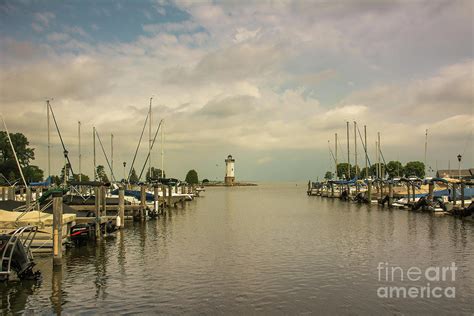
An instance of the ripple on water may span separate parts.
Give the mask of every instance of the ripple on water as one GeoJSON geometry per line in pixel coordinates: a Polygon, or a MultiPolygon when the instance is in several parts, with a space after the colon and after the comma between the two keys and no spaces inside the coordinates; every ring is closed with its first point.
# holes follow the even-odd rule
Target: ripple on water
{"type": "Polygon", "coordinates": [[[189,203],[185,210],[173,209],[166,217],[144,223],[127,222],[127,228],[114,238],[105,240],[98,245],[67,250],[61,273],[51,271],[50,257],[38,257],[38,266],[43,272],[42,283],[32,286],[21,284],[0,287],[2,312],[51,313],[63,312],[67,314],[214,314],[218,313],[235,314],[342,314],[473,313],[472,298],[474,294],[474,225],[449,217],[436,218],[427,214],[345,203],[336,200],[305,196],[304,187],[291,184],[275,184],[249,188],[211,188],[205,192],[205,196],[189,203]],[[411,266],[425,267],[456,262],[459,269],[455,285],[459,291],[455,300],[439,299],[396,300],[377,298],[376,291],[379,286],[377,266],[380,261],[407,268],[411,266]]]}

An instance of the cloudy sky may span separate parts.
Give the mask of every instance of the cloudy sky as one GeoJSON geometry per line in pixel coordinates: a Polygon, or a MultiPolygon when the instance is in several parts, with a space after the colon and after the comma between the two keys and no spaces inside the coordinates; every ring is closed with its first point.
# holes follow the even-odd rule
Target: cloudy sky
{"type": "MultiPolygon", "coordinates": [[[[463,167],[474,167],[473,138],[474,114],[473,1],[261,1],[187,2],[141,0],[137,1],[12,1],[0,0],[0,109],[11,131],[24,132],[36,149],[36,164],[47,169],[46,99],[50,98],[73,163],[77,171],[77,121],[82,121],[83,173],[92,174],[92,127],[96,126],[108,152],[111,132],[115,138],[115,174],[123,175],[122,161],[131,162],[148,108],[149,100],[153,96],[153,124],[155,129],[160,119],[165,119],[165,169],[168,175],[183,178],[189,169],[197,169],[200,178],[223,179],[224,159],[230,153],[236,160],[237,180],[305,180],[322,176],[330,167],[328,139],[334,147],[334,132],[340,135],[339,155],[346,157],[345,122],[351,121],[351,162],[354,158],[352,121],[367,125],[369,154],[373,160],[377,132],[381,132],[381,147],[386,160],[423,160],[425,132],[428,128],[428,164],[433,168],[457,167],[457,154],[463,154],[463,167]]],[[[53,133],[53,173],[58,173],[62,163],[62,151],[57,133],[53,133]]],[[[160,148],[158,143],[152,154],[153,165],[160,166],[160,148]]],[[[136,168],[141,168],[147,150],[144,142],[136,168]]],[[[98,154],[98,163],[106,164],[103,155],[98,154]]],[[[363,155],[359,144],[359,161],[363,155]]]]}

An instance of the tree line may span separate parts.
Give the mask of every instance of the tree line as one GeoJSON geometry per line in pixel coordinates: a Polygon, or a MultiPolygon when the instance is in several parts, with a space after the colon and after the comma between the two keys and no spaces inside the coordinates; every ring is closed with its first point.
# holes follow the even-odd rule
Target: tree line
{"type": "MultiPolygon", "coordinates": [[[[424,178],[425,174],[425,166],[423,162],[417,161],[413,161],[409,162],[404,165],[399,161],[391,161],[386,164],[380,162],[380,177],[385,179],[388,175],[388,178],[407,177],[416,176],[414,177],[424,178]]],[[[339,163],[337,166],[337,179],[347,179],[349,173],[352,180],[357,174],[359,178],[365,178],[367,174],[372,177],[376,176],[379,165],[378,163],[372,165],[366,169],[365,167],[361,169],[358,165],[354,165],[350,166],[350,174],[349,172],[349,163],[339,163]]],[[[326,171],[324,178],[328,180],[334,179],[334,172],[330,171],[326,171]]]]}

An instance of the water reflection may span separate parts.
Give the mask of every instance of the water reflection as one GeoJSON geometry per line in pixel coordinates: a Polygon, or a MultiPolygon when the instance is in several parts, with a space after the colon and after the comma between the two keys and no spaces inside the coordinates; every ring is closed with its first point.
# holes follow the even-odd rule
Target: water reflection
{"type": "Polygon", "coordinates": [[[36,286],[0,285],[2,312],[60,313],[69,314],[153,313],[170,314],[296,314],[313,312],[332,314],[404,314],[416,311],[423,313],[467,312],[472,310],[469,299],[474,296],[474,225],[449,217],[439,218],[428,214],[408,212],[403,210],[382,208],[375,205],[360,205],[305,195],[304,187],[292,185],[262,185],[256,188],[210,188],[203,197],[191,202],[184,208],[171,208],[156,220],[145,222],[126,221],[126,229],[117,232],[115,238],[102,239],[96,244],[68,250],[63,259],[63,268],[59,271],[52,271],[50,255],[37,261],[44,277],[42,283],[36,286]],[[412,266],[425,267],[455,261],[459,269],[455,285],[459,290],[459,297],[454,300],[407,300],[401,301],[381,300],[376,297],[378,262],[388,262],[405,267],[412,266]]]}
{"type": "Polygon", "coordinates": [[[63,302],[65,303],[65,298],[66,296],[62,289],[63,269],[62,265],[60,266],[53,266],[52,278],[51,289],[51,301],[54,312],[57,315],[61,315],[63,302]]]}

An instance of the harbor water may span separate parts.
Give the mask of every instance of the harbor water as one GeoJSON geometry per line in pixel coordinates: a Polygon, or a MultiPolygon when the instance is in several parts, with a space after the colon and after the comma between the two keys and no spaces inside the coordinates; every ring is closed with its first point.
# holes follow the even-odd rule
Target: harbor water
{"type": "Polygon", "coordinates": [[[171,209],[166,216],[142,223],[127,221],[125,229],[101,241],[98,246],[90,245],[66,250],[62,267],[53,272],[51,256],[36,256],[37,267],[42,273],[41,282],[21,281],[0,284],[1,314],[27,313],[102,314],[108,313],[219,314],[421,314],[474,314],[474,223],[455,218],[344,202],[334,199],[306,196],[306,186],[302,183],[261,184],[256,187],[209,187],[201,198],[186,204],[185,208],[171,209]],[[381,297],[383,287],[440,287],[441,297],[381,297]],[[455,263],[455,276],[449,271],[446,279],[434,280],[437,268],[447,267],[455,263]],[[409,280],[405,273],[410,269],[431,270],[428,277],[423,273],[418,281],[409,280]],[[443,291],[447,288],[455,289],[455,297],[451,297],[443,291]],[[394,278],[388,268],[396,267],[394,278]]]}

